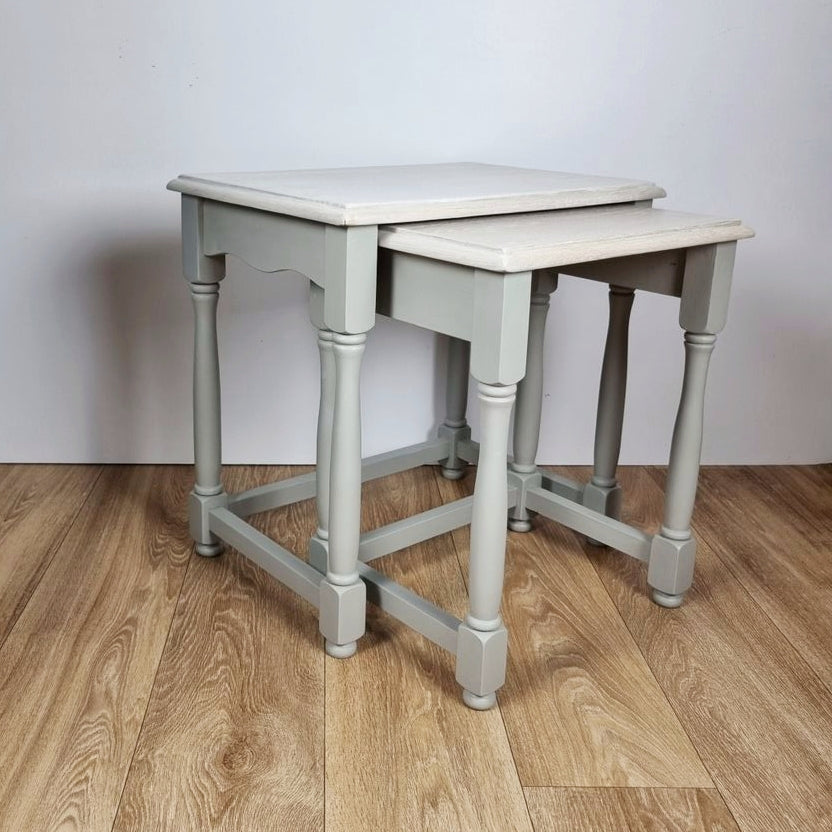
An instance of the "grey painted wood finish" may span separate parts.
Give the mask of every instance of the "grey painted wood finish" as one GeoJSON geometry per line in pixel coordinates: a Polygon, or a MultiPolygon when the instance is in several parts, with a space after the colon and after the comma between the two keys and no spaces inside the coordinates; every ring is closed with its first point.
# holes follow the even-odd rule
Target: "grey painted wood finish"
{"type": "Polygon", "coordinates": [[[207,257],[204,252],[204,215],[202,202],[184,196],[182,203],[183,272],[189,284],[194,312],[193,405],[194,433],[195,482],[189,503],[190,525],[197,553],[208,558],[221,554],[223,544],[209,529],[207,511],[212,507],[224,505],[227,499],[221,480],[221,444],[220,381],[216,318],[219,294],[219,282],[225,277],[225,257],[207,257]]]}
{"type": "Polygon", "coordinates": [[[698,480],[703,428],[705,387],[710,356],[716,341],[716,335],[685,332],[685,368],[681,398],[673,433],[665,494],[664,515],[660,534],[654,539],[648,572],[648,581],[653,590],[653,599],[662,606],[674,607],[680,604],[684,593],[692,583],[695,554],[695,544],[690,527],[698,480]]]}
{"type": "Polygon", "coordinates": [[[609,294],[610,318],[602,367],[597,418],[597,429],[594,452],[595,460],[591,484],[607,489],[616,485],[615,471],[618,465],[626,390],[629,321],[634,295],[633,289],[611,286],[609,294]]]}
{"type": "Polygon", "coordinates": [[[480,381],[478,385],[481,436],[479,457],[473,499],[469,564],[469,611],[459,629],[460,644],[466,644],[468,649],[457,652],[456,678],[463,688],[463,701],[473,709],[487,709],[496,704],[496,690],[504,684],[507,643],[507,634],[499,613],[503,584],[506,540],[506,517],[508,509],[505,464],[510,418],[517,385],[495,385],[480,381]]]}
{"type": "Polygon", "coordinates": [[[332,345],[333,333],[327,330],[318,330],[318,344],[320,359],[320,400],[317,425],[316,474],[316,501],[317,527],[315,537],[321,547],[327,547],[329,536],[329,509],[331,445],[334,412],[335,374],[334,355],[332,345]]]}
{"type": "Polygon", "coordinates": [[[457,445],[460,440],[470,438],[470,429],[467,424],[466,415],[468,392],[468,381],[470,369],[470,342],[452,336],[448,343],[446,390],[446,417],[440,429],[440,435],[448,437],[451,442],[451,453],[442,463],[442,474],[446,479],[455,480],[463,476],[466,466],[465,460],[459,457],[456,452],[457,445]]]}
{"type": "Polygon", "coordinates": [[[616,478],[622,433],[626,392],[629,320],[634,298],[634,289],[627,287],[611,286],[609,292],[609,321],[600,381],[594,449],[594,464],[592,478],[583,491],[583,504],[610,517],[619,518],[621,509],[621,490],[616,478]]]}
{"type": "Polygon", "coordinates": [[[335,390],[330,453],[329,518],[328,558],[326,576],[321,598],[321,630],[326,638],[326,649],[329,654],[342,659],[355,653],[357,639],[364,633],[364,610],[366,590],[358,575],[357,567],[360,531],[361,483],[361,437],[359,385],[360,369],[366,338],[364,334],[346,335],[335,333],[332,339],[335,373],[335,390]],[[327,620],[338,623],[327,627],[327,620]]]}
{"type": "Polygon", "coordinates": [[[406,255],[379,256],[377,312],[385,316],[470,342],[470,372],[474,377],[492,384],[516,384],[525,375],[525,368],[531,285],[531,273],[502,274],[406,255]]]}
{"type": "Polygon", "coordinates": [[[205,284],[191,284],[191,293],[195,315],[194,362],[194,413],[198,415],[194,428],[195,470],[195,490],[199,495],[213,496],[222,492],[221,472],[220,381],[216,321],[216,315],[219,293],[219,283],[205,284]]]}
{"type": "MultiPolygon", "coordinates": [[[[319,469],[315,472],[261,486],[228,496],[228,509],[240,517],[245,517],[315,497],[317,492],[317,480],[323,476],[319,469]]],[[[448,456],[449,442],[441,437],[426,442],[369,457],[362,461],[362,482],[384,477],[422,465],[433,464],[448,456]]]]}
{"type": "MultiPolygon", "coordinates": [[[[536,459],[540,429],[541,410],[543,395],[543,363],[545,324],[550,302],[550,295],[557,287],[557,276],[555,272],[542,271],[534,273],[531,298],[525,375],[518,385],[513,438],[514,457],[510,465],[512,471],[519,475],[536,473],[536,459]]],[[[531,531],[532,525],[524,502],[520,502],[509,515],[509,528],[517,533],[531,531]]]]}
{"type": "MultiPolygon", "coordinates": [[[[377,231],[375,226],[347,228],[335,227],[242,206],[206,201],[200,209],[204,227],[202,249],[209,259],[227,255],[234,255],[259,271],[267,273],[297,272],[308,278],[321,289],[326,288],[315,301],[322,305],[315,326],[342,333],[358,334],[367,332],[374,324],[376,285],[377,231]]],[[[186,196],[183,200],[194,200],[186,196]]]]}

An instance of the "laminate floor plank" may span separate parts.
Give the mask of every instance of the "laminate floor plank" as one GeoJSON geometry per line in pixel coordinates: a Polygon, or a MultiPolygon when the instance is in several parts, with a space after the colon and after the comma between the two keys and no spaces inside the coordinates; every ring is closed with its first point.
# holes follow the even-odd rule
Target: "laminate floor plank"
{"type": "MultiPolygon", "coordinates": [[[[504,615],[511,633],[508,681],[493,712],[475,713],[462,705],[451,656],[371,606],[366,638],[347,662],[324,657],[315,610],[231,550],[213,561],[193,556],[185,516],[193,469],[182,466],[1,466],[0,471],[0,612],[6,615],[7,636],[0,653],[0,831],[195,829],[436,829],[625,832],[832,832],[832,695],[828,686],[828,564],[832,543],[832,466],[704,469],[694,526],[701,539],[694,587],[680,610],[659,609],[646,597],[646,567],[624,555],[588,546],[575,534],[539,518],[531,535],[510,535],[504,615]]],[[[461,617],[464,613],[468,528],[374,562],[379,569],[461,617]]],[[[363,528],[373,528],[470,492],[473,478],[449,484],[432,467],[365,484],[363,528]]],[[[661,470],[622,469],[627,520],[654,530],[661,516],[661,470]]],[[[256,519],[257,526],[295,551],[304,551],[314,524],[314,504],[310,501],[256,519]]],[[[227,468],[228,486],[236,490],[292,473],[287,468],[227,468]]],[[[585,478],[586,469],[559,469],[585,478]]]]}
{"type": "MultiPolygon", "coordinates": [[[[794,529],[813,544],[827,550],[832,547],[832,464],[807,466],[747,466],[740,470],[759,481],[765,493],[773,495],[776,500],[772,506],[778,515],[793,525],[794,529]]],[[[720,469],[713,470],[738,470],[730,468],[720,469]]]]}
{"type": "Polygon", "coordinates": [[[92,465],[26,465],[10,464],[0,466],[0,646],[4,642],[49,564],[54,554],[101,472],[101,467],[92,465]]]}
{"type": "MultiPolygon", "coordinates": [[[[192,557],[113,831],[117,832],[213,830],[322,830],[324,825],[324,654],[315,609],[231,548],[217,558],[192,557]]],[[[254,525],[292,551],[304,552],[315,524],[312,500],[249,519],[254,525]]],[[[299,473],[287,468],[226,467],[223,478],[229,492],[239,491],[299,473]]]]}
{"type": "Polygon", "coordinates": [[[716,789],[638,788],[609,788],[591,789],[538,787],[524,789],[536,832],[741,832],[716,789]]]}
{"type": "Polygon", "coordinates": [[[616,788],[536,787],[523,787],[535,832],[630,832],[624,805],[616,788]]]}
{"type": "MultiPolygon", "coordinates": [[[[367,632],[355,656],[345,661],[326,658],[326,827],[329,832],[444,830],[484,831],[531,830],[531,824],[499,710],[476,712],[464,707],[454,675],[454,657],[370,605],[367,632]]],[[[372,563],[374,567],[460,617],[466,609],[466,595],[451,536],[444,535],[372,563]]],[[[422,468],[364,485],[364,528],[372,528],[439,504],[433,470],[422,468]]]]}
{"type": "MultiPolygon", "coordinates": [[[[800,832],[832,829],[832,695],[706,542],[700,539],[694,583],[681,609],[667,610],[654,605],[647,596],[645,565],[608,549],[590,553],[599,574],[689,735],[742,832],[800,832]]],[[[660,518],[663,495],[655,481],[644,469],[622,469],[621,476],[625,491],[625,518],[655,527],[660,518]]],[[[747,523],[747,534],[752,537],[762,532],[756,522],[747,523]]]]}
{"type": "MultiPolygon", "coordinates": [[[[509,657],[506,686],[497,694],[523,786],[663,786],[712,787],[712,781],[600,580],[572,532],[539,517],[531,534],[509,533],[506,576],[502,614],[509,632],[509,657]]],[[[453,483],[436,474],[445,501],[471,493],[474,479],[473,470],[463,479],[453,483]]],[[[470,538],[468,526],[452,533],[466,570],[470,538]]]]}
{"type": "Polygon", "coordinates": [[[110,832],[192,547],[182,517],[191,475],[187,467],[115,466],[105,468],[3,645],[0,656],[0,827],[9,832],[83,829],[87,832],[110,832]]]}
{"type": "MultiPolygon", "coordinates": [[[[698,533],[832,691],[832,616],[818,613],[832,610],[832,525],[827,535],[818,521],[822,516],[819,508],[832,506],[832,489],[811,488],[803,479],[799,470],[794,468],[766,469],[707,467],[702,470],[694,525],[698,533]]],[[[651,476],[664,488],[664,470],[650,470],[651,476]]]]}

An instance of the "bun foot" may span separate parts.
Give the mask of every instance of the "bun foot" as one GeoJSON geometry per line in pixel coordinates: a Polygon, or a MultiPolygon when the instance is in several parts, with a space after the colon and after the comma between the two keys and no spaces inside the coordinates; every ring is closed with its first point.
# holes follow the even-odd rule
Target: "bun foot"
{"type": "Polygon", "coordinates": [[[484,696],[479,696],[465,689],[463,689],[462,698],[465,705],[474,710],[487,710],[496,706],[496,693],[491,693],[484,696]]]}
{"type": "Polygon", "coordinates": [[[652,600],[658,605],[667,608],[676,608],[680,607],[685,596],[682,594],[675,595],[662,592],[656,589],[652,589],[651,594],[652,600]]]}

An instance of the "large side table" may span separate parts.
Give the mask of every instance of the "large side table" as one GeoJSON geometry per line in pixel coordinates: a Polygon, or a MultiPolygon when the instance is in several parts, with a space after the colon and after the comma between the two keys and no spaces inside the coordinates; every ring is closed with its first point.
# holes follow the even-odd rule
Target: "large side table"
{"type": "MultiPolygon", "coordinates": [[[[490,620],[459,622],[358,561],[386,554],[469,521],[471,505],[444,510],[362,536],[359,532],[361,481],[441,460],[451,476],[460,470],[457,447],[465,429],[452,424],[435,440],[361,461],[359,372],[367,335],[375,321],[379,227],[383,224],[564,209],[621,203],[647,203],[665,193],[653,183],[476,164],[435,165],[257,173],[228,173],[178,177],[167,186],[182,193],[182,236],[184,275],[190,286],[195,313],[194,392],[195,485],[190,498],[190,527],[200,556],[217,556],[226,541],[318,608],[320,625],[330,656],[351,656],[365,627],[366,586],[383,608],[464,658],[460,672],[472,706],[492,705],[499,673],[499,647],[490,620]],[[216,318],[219,289],[227,255],[234,255],[264,273],[299,272],[311,281],[311,317],[319,332],[322,395],[318,421],[318,472],[231,495],[224,490],[221,477],[220,389],[216,318]],[[310,545],[309,564],[254,529],[244,517],[312,497],[317,497],[318,530],[310,545]]],[[[480,381],[489,385],[485,417],[507,425],[514,385],[524,374],[529,277],[507,280],[498,277],[478,282],[476,314],[494,315],[502,302],[513,309],[511,344],[503,355],[476,339],[474,365],[489,368],[480,381]]],[[[474,502],[474,529],[495,525],[483,509],[492,500],[505,505],[504,443],[498,466],[496,444],[481,479],[489,486],[474,502]]],[[[459,343],[452,351],[453,373],[468,362],[459,343]]],[[[490,333],[483,318],[481,335],[490,333]]],[[[501,428],[489,431],[497,439],[501,428]]]]}

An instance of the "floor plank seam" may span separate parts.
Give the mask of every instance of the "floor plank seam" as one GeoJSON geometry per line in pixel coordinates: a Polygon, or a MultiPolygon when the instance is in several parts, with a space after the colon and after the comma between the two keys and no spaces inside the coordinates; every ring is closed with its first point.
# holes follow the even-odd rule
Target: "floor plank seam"
{"type": "Polygon", "coordinates": [[[164,643],[159,653],[157,662],[140,726],[137,732],[134,746],[128,766],[126,767],[118,802],[117,801],[110,828],[110,832],[114,830],[120,810],[125,790],[134,762],[137,749],[142,736],[147,715],[156,687],[159,672],[168,644],[184,586],[193,558],[197,556],[193,547],[181,580],[177,596],[176,603],[172,606],[172,610],[164,643]]]}
{"type": "Polygon", "coordinates": [[[500,715],[501,721],[506,738],[506,742],[510,752],[516,775],[524,802],[531,830],[536,829],[526,793],[526,787],[523,785],[518,766],[515,751],[510,738],[504,714],[500,703],[498,694],[497,704],[497,708],[500,715]]]}
{"type": "Polygon", "coordinates": [[[648,790],[653,791],[682,792],[686,791],[693,792],[709,791],[714,792],[719,791],[715,785],[707,787],[697,786],[672,786],[650,785],[596,785],[567,784],[563,785],[536,785],[524,786],[524,789],[529,791],[537,789],[544,790],[583,791],[607,791],[614,792],[631,791],[636,792],[648,790]]]}
{"type": "MultiPolygon", "coordinates": [[[[753,604],[790,646],[802,664],[809,670],[811,675],[820,683],[821,687],[832,695],[832,688],[817,672],[813,666],[787,634],[756,599],[739,575],[735,572],[730,563],[721,554],[722,549],[718,537],[712,536],[706,526],[701,528],[697,522],[695,514],[691,525],[696,537],[703,539],[725,569],[740,587],[753,604]]],[[[648,474],[658,487],[663,487],[649,469],[648,474]]],[[[761,481],[755,476],[755,480],[762,485],[761,481]]],[[[753,470],[754,466],[744,466],[753,470]]]]}
{"type": "MultiPolygon", "coordinates": [[[[596,564],[592,559],[588,558],[610,600],[618,613],[624,626],[642,657],[650,673],[682,730],[687,737],[700,763],[710,779],[714,790],[718,793],[720,798],[738,829],[742,829],[718,785],[711,770],[704,760],[696,743],[686,728],[682,719],[661,682],[655,674],[647,658],[641,648],[626,619],[621,613],[605,582],[602,580],[596,564]]],[[[644,471],[647,466],[640,466],[644,471]]],[[[651,481],[656,482],[650,477],[651,481]]]]}
{"type": "Polygon", "coordinates": [[[808,669],[810,673],[828,693],[832,696],[832,687],[819,675],[814,667],[788,635],[768,613],[749,590],[743,581],[735,572],[728,561],[723,558],[720,553],[720,547],[715,539],[705,530],[700,530],[694,520],[692,526],[697,537],[703,539],[725,570],[734,580],[753,604],[783,638],[795,654],[800,662],[808,669]]]}
{"type": "Polygon", "coordinates": [[[15,618],[14,622],[7,630],[6,634],[0,641],[0,653],[8,639],[17,626],[20,619],[50,568],[70,532],[74,526],[95,489],[104,471],[104,465],[99,465],[98,471],[77,511],[67,525],[66,530],[54,546],[48,560],[37,582],[30,592],[28,597],[15,618]]]}

